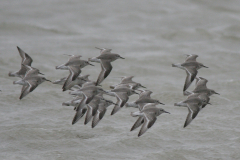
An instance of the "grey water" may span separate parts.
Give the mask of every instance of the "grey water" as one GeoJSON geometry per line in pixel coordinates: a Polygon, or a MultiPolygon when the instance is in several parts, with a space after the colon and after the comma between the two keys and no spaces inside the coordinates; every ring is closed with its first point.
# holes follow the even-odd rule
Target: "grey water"
{"type": "MultiPolygon", "coordinates": [[[[212,1],[204,0],[168,0],[154,1],[134,0],[126,1],[106,0],[102,1],[92,0],[88,1],[78,0],[44,0],[40,1],[22,0],[1,0],[0,9],[0,71],[0,133],[0,159],[12,160],[39,159],[57,160],[76,159],[96,159],[100,160],[125,159],[149,159],[153,160],[158,159],[196,160],[203,159],[240,159],[240,69],[240,1],[236,0],[229,1],[225,0],[212,1]],[[25,98],[19,101],[21,86],[11,84],[17,77],[8,77],[8,71],[17,71],[20,67],[21,59],[18,53],[16,46],[20,47],[33,58],[32,66],[39,68],[45,77],[53,81],[68,75],[70,71],[55,70],[55,66],[59,65],[67,61],[67,54],[82,55],[82,59],[98,56],[100,51],[93,47],[104,47],[113,49],[114,53],[120,54],[125,60],[119,59],[112,63],[113,69],[110,75],[102,83],[104,89],[108,90],[110,85],[117,84],[120,80],[120,76],[135,76],[134,80],[139,82],[153,92],[152,97],[166,104],[165,106],[158,106],[171,113],[159,116],[155,124],[141,137],[137,138],[138,130],[130,132],[130,129],[137,118],[129,116],[131,112],[136,111],[135,108],[122,108],[115,116],[109,116],[113,107],[109,107],[105,116],[93,130],[90,125],[84,125],[82,119],[74,125],[70,124],[75,113],[72,107],[62,106],[62,102],[70,100],[71,96],[66,92],[61,92],[61,86],[45,82],[25,98]],[[208,86],[222,95],[212,95],[209,105],[203,109],[187,128],[182,128],[188,113],[187,109],[174,106],[173,104],[186,98],[182,95],[182,91],[186,75],[185,71],[171,67],[171,63],[180,63],[184,61],[186,54],[199,54],[198,61],[209,67],[200,69],[197,75],[209,79],[208,86]]],[[[83,69],[82,74],[90,74],[90,79],[96,80],[101,68],[99,64],[88,66],[83,69]]],[[[137,95],[133,95],[129,101],[137,99],[137,95]]],[[[194,88],[193,84],[189,87],[190,91],[194,88]]]]}

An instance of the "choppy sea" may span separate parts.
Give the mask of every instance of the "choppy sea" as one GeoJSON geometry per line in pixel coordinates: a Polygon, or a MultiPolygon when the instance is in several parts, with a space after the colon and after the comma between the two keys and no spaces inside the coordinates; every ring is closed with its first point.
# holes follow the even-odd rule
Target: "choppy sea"
{"type": "MultiPolygon", "coordinates": [[[[206,0],[150,0],[146,1],[142,0],[119,1],[113,0],[100,1],[96,0],[44,0],[40,1],[22,0],[1,0],[0,11],[0,79],[0,139],[0,159],[5,160],[43,160],[65,160],[86,159],[91,160],[134,159],[189,160],[209,159],[240,160],[240,62],[240,1],[236,0],[229,1],[225,0],[212,1],[206,0]],[[130,116],[130,112],[136,111],[135,108],[122,108],[115,116],[109,116],[113,106],[110,106],[104,118],[93,130],[90,125],[83,125],[83,118],[75,125],[70,124],[75,113],[72,107],[62,106],[62,102],[71,100],[71,96],[66,92],[62,92],[60,86],[45,82],[30,94],[22,100],[18,100],[21,90],[21,86],[12,84],[16,77],[8,77],[8,71],[19,71],[21,60],[16,47],[20,47],[32,57],[33,61],[32,66],[40,69],[49,80],[55,80],[68,75],[69,71],[55,70],[55,66],[66,62],[68,57],[64,54],[82,55],[82,60],[99,55],[99,51],[93,47],[104,47],[113,49],[114,53],[120,54],[126,60],[117,60],[112,63],[113,69],[110,75],[102,83],[103,88],[107,90],[110,85],[119,83],[121,76],[128,76],[135,75],[134,80],[139,82],[153,92],[152,97],[166,104],[160,107],[171,113],[159,116],[155,124],[141,137],[137,137],[138,131],[129,132],[136,119],[130,116]],[[209,67],[208,69],[200,69],[197,75],[208,79],[208,87],[217,91],[221,95],[213,95],[208,106],[204,108],[187,128],[182,128],[188,113],[187,109],[174,106],[173,104],[186,98],[182,94],[186,73],[178,68],[173,68],[170,64],[183,62],[186,54],[199,54],[198,61],[209,67]]],[[[82,74],[90,74],[90,79],[96,80],[101,68],[98,63],[94,67],[88,66],[83,69],[82,74]]],[[[133,95],[129,101],[135,100],[139,96],[133,95]]],[[[189,90],[194,89],[193,84],[189,90]]]]}

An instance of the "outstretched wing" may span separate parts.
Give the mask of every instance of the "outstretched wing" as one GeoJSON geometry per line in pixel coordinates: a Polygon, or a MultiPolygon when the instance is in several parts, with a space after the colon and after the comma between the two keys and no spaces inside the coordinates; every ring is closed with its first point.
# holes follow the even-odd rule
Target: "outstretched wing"
{"type": "Polygon", "coordinates": [[[207,80],[203,78],[199,78],[201,77],[197,78],[195,79],[197,79],[196,86],[194,90],[195,91],[196,90],[197,91],[198,90],[207,89],[206,83],[207,85],[208,80],[207,80]]]}
{"type": "Polygon", "coordinates": [[[195,78],[198,72],[196,69],[197,68],[185,67],[187,75],[186,78],[184,86],[183,91],[186,91],[191,84],[195,78]]]}
{"type": "Polygon", "coordinates": [[[197,103],[188,103],[188,112],[189,112],[186,118],[186,120],[184,124],[184,128],[190,124],[192,120],[196,117],[199,111],[199,107],[197,103]]]}
{"type": "Polygon", "coordinates": [[[117,100],[117,105],[115,105],[111,113],[111,115],[113,115],[118,111],[125,105],[129,98],[127,94],[128,93],[122,92],[115,92],[115,93],[117,100]]]}
{"type": "Polygon", "coordinates": [[[196,61],[196,59],[198,56],[199,55],[191,54],[189,56],[188,54],[185,60],[185,62],[196,61]]]}
{"type": "Polygon", "coordinates": [[[21,94],[19,98],[20,99],[24,98],[24,97],[34,90],[38,85],[37,80],[36,81],[35,79],[26,81],[27,83],[27,85],[24,85],[22,88],[21,94]]]}
{"type": "Polygon", "coordinates": [[[75,79],[76,81],[76,79],[79,75],[81,72],[81,70],[79,66],[68,66],[70,73],[62,88],[64,92],[65,90],[66,92],[66,90],[71,88],[70,85],[75,79]]]}
{"type": "Polygon", "coordinates": [[[100,104],[96,113],[93,118],[92,123],[92,128],[94,128],[99,122],[103,117],[105,114],[107,109],[106,108],[103,103],[101,104],[100,104]]]}
{"type": "Polygon", "coordinates": [[[145,133],[148,129],[152,127],[152,126],[155,122],[157,118],[156,117],[154,114],[145,114],[144,117],[144,122],[139,132],[138,137],[145,133]]]}
{"type": "Polygon", "coordinates": [[[30,66],[31,66],[32,61],[33,61],[31,57],[21,49],[17,46],[17,48],[22,59],[22,64],[24,64],[30,66]]]}
{"type": "Polygon", "coordinates": [[[101,64],[101,69],[102,69],[99,75],[97,80],[96,85],[99,85],[110,73],[112,69],[112,66],[110,62],[106,60],[100,60],[101,64]]]}
{"type": "Polygon", "coordinates": [[[140,116],[137,120],[132,127],[130,131],[132,131],[139,127],[140,126],[144,123],[144,117],[142,116],[140,116]]]}

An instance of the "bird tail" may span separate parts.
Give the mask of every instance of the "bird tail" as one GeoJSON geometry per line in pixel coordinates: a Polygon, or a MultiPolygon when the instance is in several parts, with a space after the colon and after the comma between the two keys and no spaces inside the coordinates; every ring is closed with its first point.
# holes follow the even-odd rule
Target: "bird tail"
{"type": "Polygon", "coordinates": [[[131,116],[134,117],[136,117],[140,115],[140,111],[136,111],[138,112],[131,112],[131,116]]]}

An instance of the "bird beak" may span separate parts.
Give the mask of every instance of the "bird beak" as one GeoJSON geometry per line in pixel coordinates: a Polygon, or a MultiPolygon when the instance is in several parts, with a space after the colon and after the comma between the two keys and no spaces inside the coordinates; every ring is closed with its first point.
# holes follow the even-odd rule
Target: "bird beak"
{"type": "Polygon", "coordinates": [[[46,81],[53,82],[50,80],[46,79],[46,81]]]}
{"type": "Polygon", "coordinates": [[[203,65],[204,68],[210,68],[208,67],[203,65]]]}
{"type": "Polygon", "coordinates": [[[162,103],[158,101],[159,104],[166,105],[162,103]]]}
{"type": "Polygon", "coordinates": [[[126,59],[120,56],[119,58],[124,59],[126,59]]]}
{"type": "Polygon", "coordinates": [[[215,92],[215,94],[221,95],[219,93],[215,92]]]}
{"type": "Polygon", "coordinates": [[[164,111],[166,113],[170,114],[170,112],[164,111]]]}
{"type": "Polygon", "coordinates": [[[117,105],[117,104],[111,101],[107,100],[103,98],[101,99],[104,100],[107,102],[112,104],[117,105]]]}
{"type": "Polygon", "coordinates": [[[88,62],[89,65],[94,66],[94,65],[88,62]]]}
{"type": "Polygon", "coordinates": [[[109,102],[115,105],[119,105],[117,103],[111,102],[109,102]]]}
{"type": "Polygon", "coordinates": [[[72,56],[74,55],[62,54],[68,56],[72,56]]]}
{"type": "Polygon", "coordinates": [[[142,86],[140,83],[140,87],[145,88],[147,87],[143,86],[142,86]]]}
{"type": "Polygon", "coordinates": [[[101,50],[101,48],[97,47],[94,48],[101,50]]]}
{"type": "Polygon", "coordinates": [[[208,102],[207,104],[212,105],[212,104],[208,102]]]}
{"type": "Polygon", "coordinates": [[[43,73],[39,72],[39,74],[44,75],[43,73]]]}

